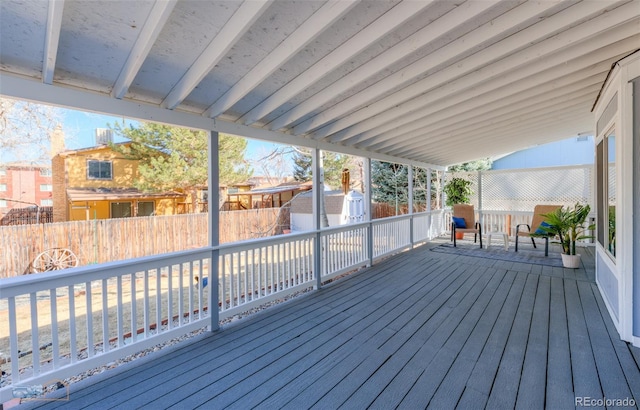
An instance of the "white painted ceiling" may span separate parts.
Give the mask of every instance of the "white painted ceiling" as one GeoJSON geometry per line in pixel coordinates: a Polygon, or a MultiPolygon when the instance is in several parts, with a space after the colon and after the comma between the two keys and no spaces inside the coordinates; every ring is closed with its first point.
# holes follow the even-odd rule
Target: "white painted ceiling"
{"type": "MultiPolygon", "coordinates": [[[[20,87],[8,87],[17,78],[43,84],[42,100],[82,108],[82,99],[67,101],[62,90],[73,89],[135,104],[169,115],[168,110],[195,117],[215,118],[219,124],[231,124],[248,136],[286,134],[288,138],[335,145],[436,165],[447,165],[503,153],[592,131],[594,120],[590,110],[612,63],[640,47],[640,0],[531,1],[455,0],[296,1],[108,0],[40,0],[22,1],[0,0],[0,93],[21,98],[20,87]]],[[[106,103],[103,112],[113,112],[106,103]]]]}

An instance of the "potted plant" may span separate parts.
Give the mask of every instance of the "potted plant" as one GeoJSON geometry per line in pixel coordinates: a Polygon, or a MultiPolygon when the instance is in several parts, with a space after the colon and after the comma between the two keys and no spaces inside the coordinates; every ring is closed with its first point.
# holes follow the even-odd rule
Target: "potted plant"
{"type": "Polygon", "coordinates": [[[562,247],[562,254],[563,266],[567,268],[578,268],[580,261],[580,254],[576,254],[576,241],[591,238],[591,235],[586,235],[588,229],[590,231],[594,229],[594,225],[585,227],[586,220],[590,211],[590,206],[577,203],[572,207],[562,207],[553,212],[543,215],[548,226],[541,226],[541,229],[552,235],[557,236],[562,247]]]}
{"type": "MultiPolygon", "coordinates": [[[[443,189],[446,196],[446,200],[445,204],[450,207],[456,204],[466,204],[470,203],[470,197],[473,193],[472,187],[472,182],[463,178],[455,177],[444,185],[443,189]]],[[[464,233],[460,232],[456,232],[456,238],[461,240],[464,236],[464,233]]]]}

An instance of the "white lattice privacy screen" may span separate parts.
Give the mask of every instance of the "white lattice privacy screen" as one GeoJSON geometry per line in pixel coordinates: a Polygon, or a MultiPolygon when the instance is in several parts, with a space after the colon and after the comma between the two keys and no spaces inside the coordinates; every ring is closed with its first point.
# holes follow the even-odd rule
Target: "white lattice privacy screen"
{"type": "Polygon", "coordinates": [[[445,179],[447,181],[454,177],[461,177],[472,181],[474,193],[472,203],[477,209],[501,211],[530,211],[538,204],[572,205],[578,202],[590,204],[594,209],[593,181],[594,169],[592,165],[562,167],[470,172],[448,173],[445,179]],[[480,203],[478,195],[480,191],[482,196],[480,203]],[[481,190],[478,184],[481,179],[481,190]]]}

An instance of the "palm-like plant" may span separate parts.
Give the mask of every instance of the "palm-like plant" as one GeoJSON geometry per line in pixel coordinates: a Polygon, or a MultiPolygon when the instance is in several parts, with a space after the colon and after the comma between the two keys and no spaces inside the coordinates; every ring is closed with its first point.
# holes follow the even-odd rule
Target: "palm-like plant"
{"type": "Polygon", "coordinates": [[[592,235],[586,235],[587,231],[592,231],[595,227],[593,224],[585,227],[585,222],[590,210],[590,206],[576,203],[573,208],[567,207],[562,207],[548,214],[544,214],[545,220],[549,226],[540,228],[550,235],[558,236],[564,254],[569,255],[576,255],[576,242],[579,240],[592,238],[592,235]]]}

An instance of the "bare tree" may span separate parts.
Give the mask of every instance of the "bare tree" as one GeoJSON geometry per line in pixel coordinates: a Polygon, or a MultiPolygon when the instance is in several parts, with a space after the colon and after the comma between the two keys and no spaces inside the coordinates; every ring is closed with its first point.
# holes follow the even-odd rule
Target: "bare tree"
{"type": "Polygon", "coordinates": [[[269,181],[270,185],[276,185],[286,179],[291,173],[289,162],[291,161],[290,156],[292,153],[296,152],[296,148],[291,146],[280,146],[267,153],[265,149],[263,149],[258,153],[259,159],[253,161],[254,168],[259,169],[261,174],[265,176],[269,181]]]}
{"type": "Polygon", "coordinates": [[[61,113],[58,108],[5,98],[0,98],[0,162],[16,161],[45,162],[50,159],[50,134],[61,121],[61,113]]]}

